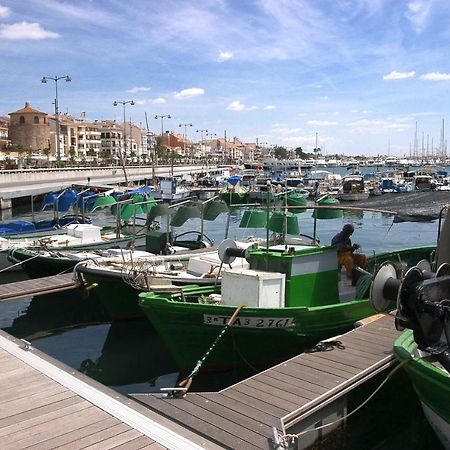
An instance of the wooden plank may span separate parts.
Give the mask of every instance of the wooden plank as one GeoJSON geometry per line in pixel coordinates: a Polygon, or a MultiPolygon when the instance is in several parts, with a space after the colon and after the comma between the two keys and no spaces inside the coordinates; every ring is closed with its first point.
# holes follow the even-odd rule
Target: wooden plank
{"type": "Polygon", "coordinates": [[[288,411],[286,409],[280,408],[262,401],[256,397],[250,397],[243,394],[236,389],[229,389],[222,392],[222,395],[236,401],[245,401],[245,403],[256,410],[268,413],[277,417],[281,417],[285,415],[288,411]]]}
{"type": "Polygon", "coordinates": [[[388,348],[379,345],[375,346],[371,343],[367,342],[368,341],[358,339],[356,336],[350,336],[346,338],[345,342],[346,347],[362,349],[366,352],[379,357],[384,356],[388,353],[392,353],[392,348],[388,348]]]}
{"type": "MultiPolygon", "coordinates": [[[[50,397],[45,397],[37,399],[33,399],[32,403],[30,402],[26,403],[21,400],[21,404],[10,405],[15,407],[12,409],[6,406],[6,411],[2,414],[0,414],[0,419],[12,415],[28,410],[39,408],[43,406],[48,405],[55,402],[75,396],[73,392],[68,391],[64,391],[50,397]]],[[[0,405],[0,412],[3,408],[3,405],[0,405]]],[[[13,403],[12,401],[8,404],[13,403]]]]}
{"type": "Polygon", "coordinates": [[[341,379],[344,380],[358,371],[358,369],[344,365],[340,367],[327,361],[323,365],[316,362],[321,360],[321,354],[313,353],[315,354],[301,355],[303,356],[292,361],[295,367],[304,367],[306,371],[313,369],[319,372],[319,375],[324,386],[327,385],[323,382],[325,378],[335,385],[337,380],[341,379]]]}
{"type": "MultiPolygon", "coordinates": [[[[100,432],[120,423],[120,421],[114,417],[109,417],[99,421],[63,434],[49,439],[28,447],[28,449],[39,450],[45,450],[65,445],[71,443],[87,436],[95,435],[100,432]]],[[[152,442],[148,439],[147,437],[147,442],[152,442]]]]}
{"type": "Polygon", "coordinates": [[[62,445],[63,446],[53,447],[55,448],[67,450],[76,450],[83,449],[90,445],[92,445],[96,443],[100,443],[107,439],[111,437],[122,433],[129,429],[129,426],[121,422],[120,424],[110,427],[96,433],[62,445]]]}
{"type": "Polygon", "coordinates": [[[259,422],[273,426],[279,425],[279,418],[276,416],[263,411],[258,410],[247,403],[243,397],[239,400],[230,398],[225,395],[218,393],[197,393],[196,396],[202,397],[211,402],[217,403],[231,410],[252,418],[259,422]]]}
{"type": "Polygon", "coordinates": [[[8,426],[17,422],[22,422],[47,413],[64,409],[66,407],[74,404],[87,402],[80,397],[76,396],[74,396],[37,408],[36,408],[11,415],[0,420],[0,428],[8,427],[8,426]]]}
{"type": "Polygon", "coordinates": [[[301,385],[292,382],[293,377],[279,373],[277,377],[271,376],[268,374],[264,374],[256,379],[266,384],[271,384],[277,388],[289,393],[296,398],[302,398],[306,400],[306,401],[311,400],[317,397],[317,393],[313,392],[308,389],[309,385],[306,383],[301,385]]]}
{"type": "MultiPolygon", "coordinates": [[[[254,432],[264,437],[264,442],[265,441],[272,436],[271,428],[256,420],[251,416],[244,415],[231,410],[219,403],[210,401],[196,394],[193,394],[186,397],[186,400],[199,406],[199,407],[211,412],[213,414],[224,418],[224,419],[232,421],[245,429],[240,432],[238,437],[243,438],[254,432]]],[[[250,437],[251,442],[255,442],[255,438],[250,437]]]]}
{"type": "Polygon", "coordinates": [[[308,355],[304,355],[289,362],[292,372],[296,377],[298,372],[303,375],[305,372],[318,379],[317,384],[320,386],[332,388],[339,382],[348,378],[353,373],[355,369],[347,368],[345,365],[342,370],[336,369],[335,366],[331,368],[326,365],[316,364],[317,358],[309,354],[308,355]]]}
{"type": "Polygon", "coordinates": [[[28,396],[25,398],[11,399],[8,401],[3,402],[0,406],[0,417],[2,417],[2,413],[6,412],[9,416],[15,410],[23,411],[22,407],[32,407],[34,402],[44,399],[48,399],[55,395],[65,392],[69,392],[66,388],[56,383],[52,383],[52,384],[45,388],[28,396]]]}
{"type": "Polygon", "coordinates": [[[59,408],[46,411],[40,408],[36,410],[34,416],[16,415],[17,421],[11,421],[0,428],[0,437],[5,435],[12,434],[21,430],[22,429],[27,428],[50,421],[55,418],[62,417],[74,413],[79,413],[92,405],[88,402],[79,398],[80,401],[76,403],[60,402],[60,406],[59,408]]]}
{"type": "Polygon", "coordinates": [[[26,297],[41,295],[48,293],[77,288],[79,283],[73,279],[72,273],[68,274],[56,275],[37,279],[18,281],[11,283],[0,285],[0,302],[26,297]]]}
{"type": "Polygon", "coordinates": [[[106,439],[101,442],[85,447],[85,449],[94,450],[101,450],[109,448],[114,448],[119,445],[126,443],[133,440],[138,437],[143,435],[137,431],[133,429],[129,429],[129,430],[106,439]]]}
{"type": "Polygon", "coordinates": [[[248,440],[249,429],[236,422],[228,415],[225,417],[212,410],[205,407],[206,402],[199,400],[200,405],[193,401],[189,401],[186,397],[181,399],[167,399],[164,401],[169,402],[187,414],[197,417],[198,421],[214,428],[220,429],[230,434],[230,437],[235,436],[237,439],[260,446],[259,442],[266,442],[268,438],[253,433],[251,436],[251,441],[248,440]]]}
{"type": "Polygon", "coordinates": [[[378,348],[379,350],[377,355],[374,354],[365,350],[364,348],[346,341],[346,350],[345,348],[346,353],[353,356],[360,357],[370,362],[374,363],[384,358],[386,355],[381,352],[381,348],[378,348]]]}
{"type": "MultiPolygon", "coordinates": [[[[348,352],[341,351],[339,352],[329,351],[327,352],[321,352],[320,357],[321,361],[330,361],[338,363],[344,363],[348,367],[353,367],[359,371],[364,369],[371,365],[363,358],[353,355],[348,352]]],[[[317,353],[309,355],[313,358],[318,357],[317,353]]]]}
{"type": "Polygon", "coordinates": [[[177,402],[185,400],[181,399],[175,399],[172,401],[151,395],[146,402],[150,407],[183,425],[220,444],[224,444],[230,448],[241,449],[256,449],[257,447],[240,439],[236,438],[233,434],[230,434],[229,430],[224,430],[219,427],[213,426],[207,421],[201,420],[193,414],[187,413],[185,409],[181,409],[177,406],[177,402]]]}
{"type": "Polygon", "coordinates": [[[312,375],[305,370],[301,371],[301,370],[294,372],[290,366],[277,366],[277,367],[265,373],[267,376],[276,377],[280,374],[283,375],[285,381],[297,386],[307,386],[308,391],[315,393],[316,395],[320,395],[328,389],[320,384],[320,380],[317,376],[312,375]]]}
{"type": "Polygon", "coordinates": [[[239,384],[232,387],[231,390],[235,390],[246,396],[255,398],[267,404],[266,410],[270,411],[270,407],[274,406],[283,410],[287,412],[297,407],[297,404],[287,401],[283,401],[279,399],[274,397],[251,384],[251,380],[247,380],[246,384],[239,384]]]}
{"type": "MultiPolygon", "coordinates": [[[[258,377],[250,381],[250,385],[258,389],[260,389],[264,392],[275,397],[283,402],[287,402],[291,403],[295,405],[295,409],[304,404],[308,403],[310,399],[303,395],[299,395],[293,396],[290,391],[285,390],[275,385],[266,383],[258,377]]],[[[273,384],[273,378],[268,377],[264,380],[268,380],[273,384]]]]}
{"type": "Polygon", "coordinates": [[[367,327],[361,327],[352,336],[355,337],[359,338],[364,339],[377,345],[387,345],[394,340],[395,337],[389,334],[389,335],[382,334],[378,335],[370,332],[366,330],[363,329],[367,327]]]}
{"type": "Polygon", "coordinates": [[[167,448],[163,446],[156,442],[155,442],[151,444],[141,448],[141,450],[167,450],[167,448]]]}
{"type": "Polygon", "coordinates": [[[348,339],[351,340],[358,338],[366,341],[375,348],[379,347],[380,348],[388,348],[390,343],[396,338],[396,335],[386,334],[374,334],[366,331],[361,328],[356,331],[347,337],[343,341],[344,345],[346,345],[344,341],[348,339]]]}
{"type": "Polygon", "coordinates": [[[53,438],[95,422],[102,420],[108,416],[107,413],[92,405],[85,409],[82,414],[76,412],[62,417],[58,417],[43,424],[39,424],[22,430],[14,434],[3,439],[2,445],[7,447],[10,444],[18,448],[24,448],[47,440],[53,438]]]}
{"type": "MultiPolygon", "coordinates": [[[[121,445],[114,447],[114,450],[136,450],[144,448],[148,448],[151,445],[157,443],[146,436],[142,436],[133,440],[121,445]]],[[[162,449],[166,448],[158,444],[159,445],[161,449],[162,449]]],[[[156,450],[156,447],[152,447],[155,449],[156,450]]]]}
{"type": "Polygon", "coordinates": [[[44,378],[39,378],[37,379],[33,379],[28,385],[17,387],[11,385],[6,388],[0,395],[0,403],[7,402],[13,400],[17,400],[23,398],[27,398],[31,395],[37,391],[48,389],[54,386],[54,382],[52,380],[44,378]]]}

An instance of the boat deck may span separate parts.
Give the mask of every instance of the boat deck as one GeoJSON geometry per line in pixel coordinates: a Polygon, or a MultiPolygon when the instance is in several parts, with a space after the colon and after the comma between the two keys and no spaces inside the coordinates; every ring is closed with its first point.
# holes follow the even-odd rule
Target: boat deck
{"type": "Polygon", "coordinates": [[[395,330],[393,316],[375,316],[373,321],[339,337],[344,349],[335,348],[331,351],[304,353],[217,393],[188,393],[182,398],[173,398],[163,394],[136,394],[131,396],[152,409],[164,415],[175,423],[181,424],[201,436],[208,436],[218,445],[229,448],[262,449],[274,449],[273,436],[273,427],[281,434],[291,427],[301,424],[319,410],[341,398],[348,392],[382,371],[394,363],[392,348],[393,341],[401,333],[395,330]]]}

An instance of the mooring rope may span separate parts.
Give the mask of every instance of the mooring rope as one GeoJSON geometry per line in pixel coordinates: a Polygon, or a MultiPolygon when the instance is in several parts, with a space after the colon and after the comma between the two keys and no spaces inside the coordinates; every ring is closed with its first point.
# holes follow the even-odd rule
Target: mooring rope
{"type": "Polygon", "coordinates": [[[408,359],[401,362],[388,373],[386,377],[374,391],[358,406],[353,410],[347,414],[334,421],[314,428],[308,429],[296,434],[281,434],[277,433],[280,442],[283,448],[290,448],[289,446],[294,443],[296,439],[305,434],[316,431],[324,429],[335,425],[347,419],[358,411],[366,405],[381,389],[392,376],[401,368],[412,360],[408,359]]]}
{"type": "Polygon", "coordinates": [[[192,383],[194,376],[198,373],[202,366],[204,362],[211,353],[214,348],[223,336],[227,331],[233,324],[237,316],[241,310],[246,306],[241,303],[230,318],[225,326],[218,335],[213,342],[202,358],[198,360],[195,366],[187,378],[186,378],[179,383],[177,387],[185,388],[180,393],[175,390],[172,392],[172,396],[178,397],[179,396],[185,395],[185,393],[189,388],[192,383]]]}

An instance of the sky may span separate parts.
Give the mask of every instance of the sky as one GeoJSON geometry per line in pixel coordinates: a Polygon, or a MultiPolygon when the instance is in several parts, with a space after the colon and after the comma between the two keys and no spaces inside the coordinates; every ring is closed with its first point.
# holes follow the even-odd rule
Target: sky
{"type": "Polygon", "coordinates": [[[161,128],[182,134],[186,130],[189,140],[199,141],[202,137],[236,137],[243,141],[292,148],[300,147],[309,152],[317,145],[324,155],[411,155],[416,137],[418,152],[435,152],[440,146],[443,120],[446,128],[449,117],[450,57],[450,2],[445,0],[180,0],[0,0],[0,116],[23,107],[26,100],[39,110],[52,113],[56,82],[40,83],[42,77],[71,76],[72,82],[58,81],[59,110],[79,117],[83,111],[88,120],[114,119],[123,122],[123,105],[113,106],[114,101],[134,101],[136,105],[125,104],[126,118],[144,127],[147,113],[149,130],[160,134],[161,128]]]}

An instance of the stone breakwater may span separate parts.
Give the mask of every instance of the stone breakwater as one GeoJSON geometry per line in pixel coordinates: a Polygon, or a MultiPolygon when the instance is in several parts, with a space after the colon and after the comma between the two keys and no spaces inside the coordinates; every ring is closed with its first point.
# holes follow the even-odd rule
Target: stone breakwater
{"type": "MultiPolygon", "coordinates": [[[[369,199],[351,203],[355,207],[380,209],[397,212],[399,220],[422,221],[438,219],[441,209],[450,204],[450,191],[428,191],[426,192],[418,192],[392,193],[369,197],[369,199]]],[[[350,202],[342,202],[342,204],[349,206],[350,202]]]]}

